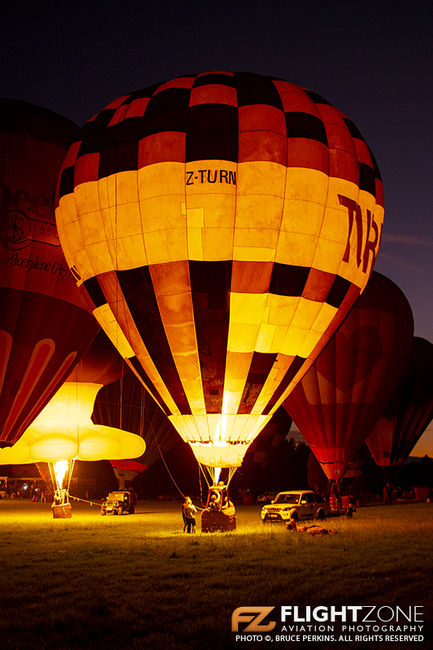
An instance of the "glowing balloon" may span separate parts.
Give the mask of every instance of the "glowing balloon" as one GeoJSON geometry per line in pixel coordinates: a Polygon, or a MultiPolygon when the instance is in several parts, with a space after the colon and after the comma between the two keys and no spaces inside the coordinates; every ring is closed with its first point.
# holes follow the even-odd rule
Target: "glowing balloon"
{"type": "Polygon", "coordinates": [[[116,459],[129,459],[141,456],[145,450],[144,440],[138,435],[111,427],[93,424],[91,417],[97,392],[103,387],[103,381],[112,381],[118,377],[122,370],[122,360],[103,332],[99,333],[89,350],[56,394],[12,448],[0,450],[0,463],[48,463],[54,489],[55,487],[53,516],[70,517],[70,506],[68,499],[69,487],[75,460],[90,461],[116,459]],[[66,487],[59,476],[60,468],[66,478],[66,487]]]}
{"type": "Polygon", "coordinates": [[[199,462],[208,467],[238,467],[250,443],[271,418],[337,327],[367,282],[378,252],[383,218],[383,193],[379,172],[371,152],[353,122],[317,94],[283,81],[248,73],[212,72],[178,78],[117,98],[84,126],[78,140],[71,146],[59,177],[57,220],[62,245],[71,270],[93,302],[94,315],[185,441],[189,442],[199,462]]]}
{"type": "Polygon", "coordinates": [[[48,110],[23,102],[1,99],[0,104],[0,310],[0,448],[15,443],[62,383],[98,331],[84,298],[77,288],[65,261],[58,237],[54,216],[54,195],[56,179],[67,148],[79,131],[72,122],[48,110]]]}
{"type": "Polygon", "coordinates": [[[376,424],[366,440],[369,449],[377,465],[383,467],[390,467],[402,465],[414,447],[433,418],[433,345],[425,339],[414,337],[410,356],[407,368],[376,424]]]}
{"type": "Polygon", "coordinates": [[[96,395],[102,384],[66,382],[13,447],[0,450],[0,464],[21,464],[39,462],[53,462],[72,459],[87,461],[101,460],[112,458],[132,458],[141,456],[145,448],[144,440],[137,435],[102,425],[96,425],[90,420],[96,395]]]}
{"type": "Polygon", "coordinates": [[[409,304],[400,289],[390,280],[377,273],[373,273],[368,285],[334,336],[285,402],[285,406],[321,465],[329,480],[340,481],[347,465],[352,460],[379,416],[402,372],[409,352],[413,333],[413,318],[409,304]]]}

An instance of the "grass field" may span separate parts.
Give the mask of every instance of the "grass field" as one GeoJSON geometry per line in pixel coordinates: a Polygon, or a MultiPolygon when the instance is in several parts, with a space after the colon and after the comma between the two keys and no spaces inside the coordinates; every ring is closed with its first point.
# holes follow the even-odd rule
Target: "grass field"
{"type": "MultiPolygon", "coordinates": [[[[258,506],[238,506],[237,511],[237,530],[229,534],[183,534],[179,503],[139,502],[135,516],[101,517],[98,508],[81,504],[73,505],[73,519],[53,520],[49,504],[0,500],[0,535],[1,580],[0,648],[48,648],[124,648],[181,649],[276,647],[308,647],[302,643],[236,641],[230,627],[232,610],[243,605],[330,605],[424,606],[424,638],[431,638],[433,609],[431,593],[432,577],[433,503],[360,508],[351,520],[341,517],[325,520],[324,527],[335,529],[339,534],[314,537],[306,533],[288,533],[281,525],[262,526],[258,506]]],[[[313,648],[356,647],[389,647],[384,643],[359,643],[346,641],[339,643],[309,643],[313,648]]],[[[391,643],[391,648],[432,648],[432,640],[418,643],[391,643]]]]}

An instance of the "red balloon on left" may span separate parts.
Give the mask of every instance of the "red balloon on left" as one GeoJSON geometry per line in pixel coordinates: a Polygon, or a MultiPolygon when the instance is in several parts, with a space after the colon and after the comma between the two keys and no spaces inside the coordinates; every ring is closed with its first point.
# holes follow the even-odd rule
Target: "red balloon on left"
{"type": "Polygon", "coordinates": [[[58,236],[54,217],[53,200],[57,176],[67,149],[77,135],[78,128],[70,121],[47,109],[20,101],[0,99],[0,360],[0,448],[13,445],[56,392],[98,332],[99,326],[89,311],[84,298],[79,291],[65,261],[58,236]]]}

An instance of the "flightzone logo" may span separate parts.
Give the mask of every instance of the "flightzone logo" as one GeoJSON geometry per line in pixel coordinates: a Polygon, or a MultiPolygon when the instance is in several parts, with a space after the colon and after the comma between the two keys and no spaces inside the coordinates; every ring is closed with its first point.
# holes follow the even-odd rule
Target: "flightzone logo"
{"type": "Polygon", "coordinates": [[[285,605],[280,607],[272,606],[241,606],[232,611],[231,628],[235,642],[280,642],[339,643],[364,642],[368,644],[374,642],[401,643],[416,644],[424,641],[424,614],[422,605],[402,607],[393,605],[377,605],[309,606],[285,605]]]}

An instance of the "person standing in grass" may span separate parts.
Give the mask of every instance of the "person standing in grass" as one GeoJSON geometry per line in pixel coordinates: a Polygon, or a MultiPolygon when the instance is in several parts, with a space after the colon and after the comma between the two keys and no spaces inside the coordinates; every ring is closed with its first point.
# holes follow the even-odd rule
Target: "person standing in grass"
{"type": "Polygon", "coordinates": [[[196,523],[195,517],[197,513],[197,510],[193,504],[190,497],[186,497],[184,503],[182,507],[182,513],[184,521],[184,533],[186,528],[186,533],[195,533],[195,529],[196,523]]]}
{"type": "Polygon", "coordinates": [[[182,503],[181,514],[182,512],[183,528],[183,532],[185,533],[187,529],[187,517],[186,513],[187,499],[189,497],[185,497],[185,501],[182,503]]]}

